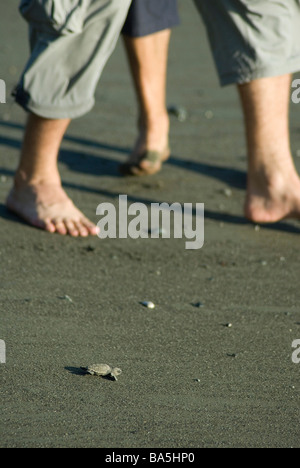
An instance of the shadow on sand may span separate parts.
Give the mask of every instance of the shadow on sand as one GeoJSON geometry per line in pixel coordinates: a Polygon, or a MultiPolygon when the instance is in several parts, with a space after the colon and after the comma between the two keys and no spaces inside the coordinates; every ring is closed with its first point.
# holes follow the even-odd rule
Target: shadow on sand
{"type": "MultiPolygon", "coordinates": [[[[117,146],[82,138],[67,135],[64,140],[66,141],[84,146],[84,150],[71,150],[62,149],[60,153],[60,161],[67,165],[70,170],[89,175],[109,176],[117,178],[121,178],[118,169],[120,162],[111,158],[104,156],[101,151],[116,153],[127,156],[131,148],[117,146]],[[88,152],[89,147],[100,151],[97,156],[88,152]]],[[[225,183],[233,188],[243,190],[246,188],[246,180],[247,176],[246,172],[233,168],[228,168],[195,161],[184,160],[172,155],[167,164],[177,167],[178,168],[198,173],[207,177],[221,181],[225,183]]],[[[213,211],[206,208],[205,213],[206,218],[214,221],[238,225],[252,225],[242,216],[213,211]]],[[[64,183],[65,188],[74,189],[107,197],[117,198],[120,193],[88,187],[81,184],[64,183]]],[[[285,233],[300,234],[300,227],[284,222],[272,224],[263,226],[263,229],[274,230],[285,233]]],[[[7,147],[20,150],[21,146],[21,139],[10,138],[0,134],[0,147],[7,147]]],[[[0,218],[16,222],[22,222],[14,214],[9,212],[3,204],[0,204],[0,218]]],[[[154,202],[164,202],[157,200],[150,200],[146,198],[128,195],[128,201],[133,203],[138,202],[148,205],[154,202]]],[[[24,127],[19,124],[8,122],[0,122],[0,130],[7,128],[24,131],[24,127]]],[[[0,171],[1,175],[10,176],[14,176],[14,172],[0,167],[0,171]]]]}

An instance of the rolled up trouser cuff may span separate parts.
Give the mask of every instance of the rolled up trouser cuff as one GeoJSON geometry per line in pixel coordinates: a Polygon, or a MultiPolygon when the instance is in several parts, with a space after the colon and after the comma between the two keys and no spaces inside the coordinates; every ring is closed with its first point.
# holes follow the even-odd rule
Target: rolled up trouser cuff
{"type": "Polygon", "coordinates": [[[131,0],[122,0],[121,5],[119,0],[86,0],[85,9],[81,12],[84,16],[75,16],[70,23],[70,7],[75,7],[79,0],[67,0],[68,8],[63,9],[61,0],[22,0],[22,4],[31,8],[21,11],[29,23],[31,55],[14,94],[17,103],[21,105],[24,109],[42,117],[51,119],[78,118],[90,111],[95,103],[94,94],[103,69],[114,48],[127,15],[131,0]],[[48,3],[55,6],[49,12],[46,7],[48,3]],[[39,22],[39,16],[44,15],[39,22]]]}
{"type": "Polygon", "coordinates": [[[204,20],[220,80],[222,86],[235,83],[242,84],[258,79],[277,76],[295,72],[300,70],[300,0],[194,0],[204,20]]]}
{"type": "Polygon", "coordinates": [[[13,92],[12,95],[17,103],[25,110],[43,118],[56,120],[57,119],[75,119],[81,117],[86,114],[92,110],[95,104],[95,100],[94,98],[87,102],[75,105],[71,105],[69,108],[65,107],[57,106],[52,106],[54,105],[48,107],[34,101],[28,93],[23,89],[21,85],[18,85],[13,92]]]}

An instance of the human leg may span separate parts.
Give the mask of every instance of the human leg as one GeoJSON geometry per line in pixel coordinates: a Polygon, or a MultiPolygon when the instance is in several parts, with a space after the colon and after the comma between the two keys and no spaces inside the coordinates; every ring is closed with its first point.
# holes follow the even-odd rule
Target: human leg
{"type": "Polygon", "coordinates": [[[245,118],[248,152],[248,183],[245,210],[246,217],[254,222],[261,223],[276,222],[284,218],[300,218],[300,180],[294,165],[290,147],[289,124],[289,109],[291,82],[291,75],[257,80],[239,87],[245,118]]]}
{"type": "Polygon", "coordinates": [[[48,231],[52,233],[56,232],[63,235],[68,234],[74,237],[93,235],[97,234],[97,228],[75,207],[62,188],[61,181],[57,166],[57,160],[60,144],[70,121],[66,119],[56,120],[49,120],[30,114],[28,119],[21,154],[20,163],[15,176],[14,186],[7,199],[7,207],[31,225],[48,231]]]}
{"type": "Polygon", "coordinates": [[[137,175],[153,174],[159,171],[163,162],[170,156],[169,141],[169,119],[166,107],[166,87],[168,54],[171,32],[171,28],[179,23],[176,0],[134,0],[123,30],[124,40],[137,97],[139,109],[138,129],[139,135],[133,151],[127,163],[121,167],[121,171],[126,174],[137,175]]]}
{"type": "Polygon", "coordinates": [[[281,2],[270,0],[251,2],[247,0],[217,0],[213,3],[206,0],[195,0],[203,16],[208,32],[222,85],[237,83],[240,94],[245,119],[248,153],[248,184],[245,211],[246,218],[258,223],[275,222],[287,217],[300,218],[300,183],[291,154],[289,130],[289,106],[291,86],[291,74],[300,68],[300,47],[299,42],[300,20],[300,2],[281,2]]]}
{"type": "Polygon", "coordinates": [[[122,171],[138,175],[155,173],[159,171],[163,161],[167,159],[170,154],[169,143],[169,119],[166,107],[166,90],[167,68],[168,48],[171,31],[166,30],[150,36],[139,38],[133,38],[125,37],[125,42],[137,95],[139,107],[139,114],[138,125],[139,135],[134,149],[128,161],[123,167],[122,171]],[[147,157],[147,152],[157,153],[157,158],[152,161],[147,157]]]}
{"type": "Polygon", "coordinates": [[[15,93],[17,102],[30,112],[26,128],[19,167],[16,174],[14,186],[7,200],[7,207],[31,224],[51,232],[80,236],[95,235],[98,231],[94,224],[87,220],[81,212],[75,207],[62,188],[57,166],[57,158],[62,139],[71,119],[83,115],[93,107],[95,89],[106,62],[113,50],[128,11],[130,0],[123,0],[121,7],[118,0],[99,0],[84,3],[84,17],[74,8],[71,13],[64,10],[62,3],[57,0],[42,3],[28,0],[23,0],[23,13],[30,24],[32,53],[15,93]]]}

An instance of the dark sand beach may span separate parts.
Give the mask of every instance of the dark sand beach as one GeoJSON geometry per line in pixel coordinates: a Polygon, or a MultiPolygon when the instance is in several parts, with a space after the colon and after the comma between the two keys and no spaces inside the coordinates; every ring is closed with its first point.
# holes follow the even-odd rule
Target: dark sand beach
{"type": "MultiPolygon", "coordinates": [[[[60,169],[65,188],[75,203],[96,223],[96,207],[103,202],[118,204],[119,194],[127,194],[129,202],[205,203],[205,244],[201,250],[187,251],[183,239],[75,239],[48,234],[28,226],[6,211],[4,204],[17,165],[26,114],[9,98],[0,107],[0,338],[6,342],[6,364],[0,364],[1,447],[88,447],[117,448],[300,447],[299,365],[292,363],[292,342],[300,337],[300,222],[288,221],[258,229],[243,218],[247,166],[242,115],[235,87],[220,89],[203,26],[192,2],[180,2],[182,25],[174,31],[170,52],[168,104],[182,106],[188,111],[188,119],[183,123],[171,116],[171,158],[159,175],[140,179],[121,178],[117,166],[125,160],[136,136],[136,114],[135,98],[121,40],[98,85],[96,106],[90,114],[72,123],[63,144],[60,157],[60,169]],[[124,370],[117,382],[81,374],[79,367],[98,362],[112,364],[124,370]],[[144,307],[139,302],[152,301],[157,305],[153,311],[144,307]]],[[[17,11],[18,0],[11,0],[0,4],[0,78],[6,81],[8,94],[16,83],[28,56],[27,29],[17,11]]],[[[293,153],[300,171],[300,104],[291,106],[291,129],[293,153]]]]}

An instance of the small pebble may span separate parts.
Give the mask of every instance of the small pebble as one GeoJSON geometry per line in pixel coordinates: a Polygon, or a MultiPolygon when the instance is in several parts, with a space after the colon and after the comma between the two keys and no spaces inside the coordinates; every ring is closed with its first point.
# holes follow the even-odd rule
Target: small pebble
{"type": "Polygon", "coordinates": [[[175,105],[172,105],[168,107],[168,113],[177,117],[178,121],[180,122],[184,122],[186,121],[188,117],[188,113],[186,109],[184,107],[175,105]]]}
{"type": "Polygon", "coordinates": [[[213,119],[214,117],[214,113],[210,110],[209,110],[205,112],[205,118],[209,120],[213,119]]]}
{"type": "Polygon", "coordinates": [[[63,299],[69,301],[67,302],[73,303],[73,300],[67,295],[65,295],[63,299]]]}
{"type": "Polygon", "coordinates": [[[195,382],[200,383],[201,382],[200,379],[194,379],[195,382]]]}
{"type": "Polygon", "coordinates": [[[7,181],[7,177],[3,175],[0,177],[1,183],[6,183],[7,181]]]}
{"type": "Polygon", "coordinates": [[[266,266],[268,265],[267,261],[263,261],[262,260],[261,265],[265,267],[266,266]]]}
{"type": "Polygon", "coordinates": [[[232,323],[228,323],[224,325],[224,326],[228,328],[232,328],[233,324],[232,326],[232,323]]]}
{"type": "Polygon", "coordinates": [[[93,246],[88,246],[84,249],[88,252],[93,252],[97,249],[93,246]]]}
{"type": "Polygon", "coordinates": [[[259,225],[256,225],[254,229],[255,229],[256,232],[260,232],[261,228],[259,225]]]}
{"type": "Polygon", "coordinates": [[[155,309],[155,307],[156,307],[154,303],[150,301],[143,301],[141,304],[145,307],[149,309],[155,309]]]}
{"type": "Polygon", "coordinates": [[[228,358],[229,357],[236,358],[237,356],[237,354],[233,353],[227,353],[228,358]]]}
{"type": "Polygon", "coordinates": [[[203,308],[204,307],[204,303],[200,302],[198,302],[194,304],[193,303],[194,307],[199,308],[203,308]]]}
{"type": "Polygon", "coordinates": [[[223,192],[225,196],[229,198],[232,197],[233,194],[231,189],[229,188],[226,189],[225,188],[223,192]]]}

